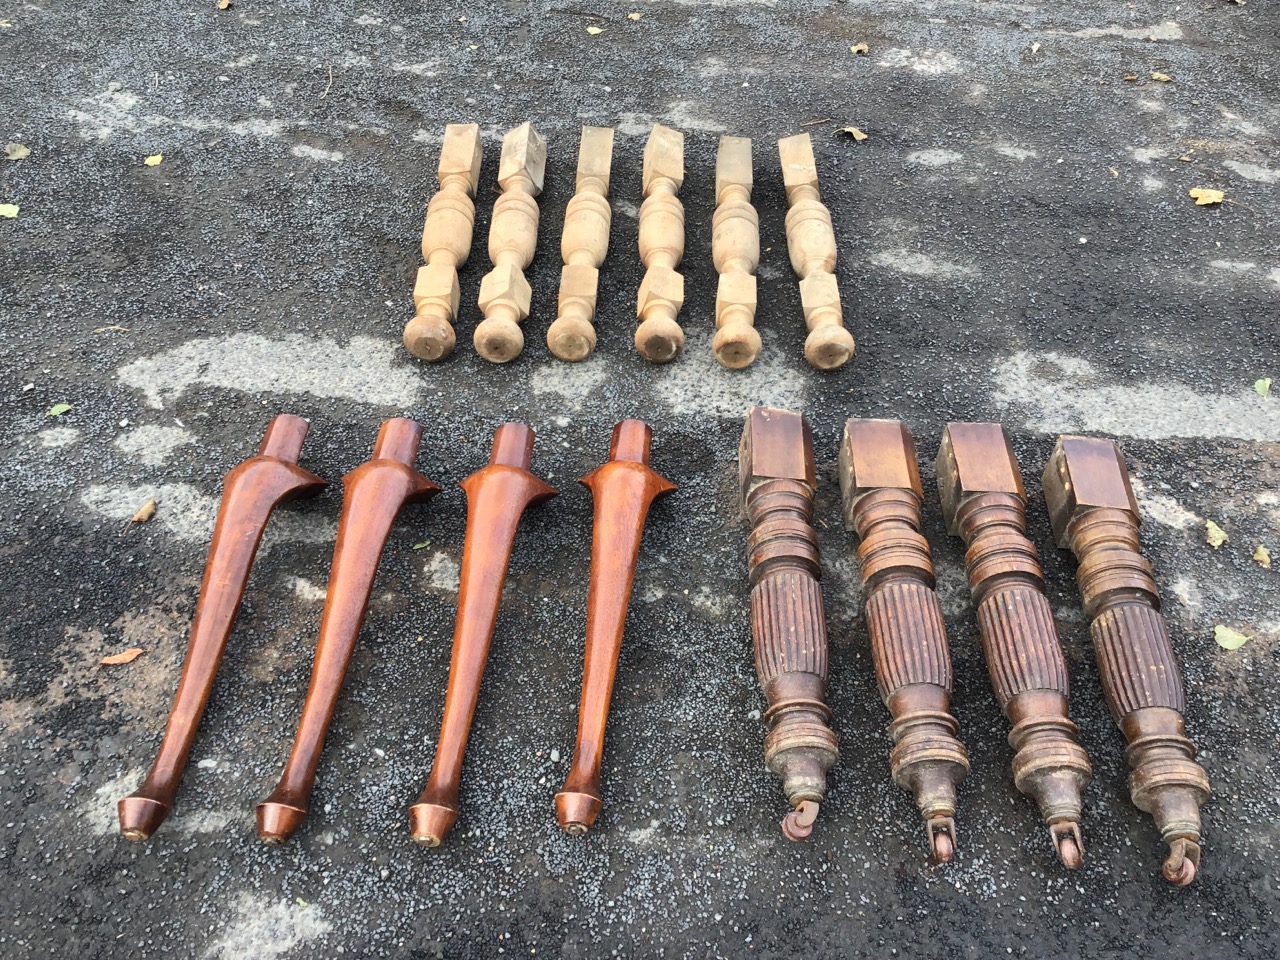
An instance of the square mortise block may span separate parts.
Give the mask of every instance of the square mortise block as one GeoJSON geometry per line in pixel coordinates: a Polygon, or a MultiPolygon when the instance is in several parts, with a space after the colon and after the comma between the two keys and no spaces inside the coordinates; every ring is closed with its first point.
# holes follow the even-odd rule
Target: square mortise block
{"type": "Polygon", "coordinates": [[[821,308],[834,308],[838,316],[842,317],[842,307],[837,279],[833,274],[818,272],[802,280],[799,285],[803,311],[805,318],[809,319],[813,312],[821,308]]]}
{"type": "Polygon", "coordinates": [[[562,310],[566,301],[576,298],[583,299],[590,303],[594,310],[597,300],[599,271],[593,266],[582,264],[569,264],[562,268],[559,292],[558,304],[562,310]]]}
{"type": "Polygon", "coordinates": [[[808,423],[801,413],[776,408],[756,407],[749,410],[739,448],[739,476],[744,500],[754,487],[765,481],[779,479],[789,479],[803,483],[813,489],[817,486],[812,434],[808,423]]]}
{"type": "Polygon", "coordinates": [[[962,506],[970,497],[992,493],[1013,494],[1025,503],[1026,496],[1016,458],[1002,426],[997,423],[971,423],[953,422],[946,425],[936,462],[937,481],[944,517],[950,535],[959,535],[958,514],[962,506]]]}
{"type": "Polygon", "coordinates": [[[1099,508],[1127,511],[1140,523],[1140,516],[1123,455],[1115,442],[1107,439],[1065,435],[1059,437],[1042,477],[1043,490],[1055,539],[1060,547],[1070,547],[1068,526],[1080,513],[1099,508]]]}
{"type": "Polygon", "coordinates": [[[503,140],[498,179],[499,184],[505,187],[509,179],[521,174],[525,175],[533,182],[533,194],[539,194],[543,188],[547,151],[546,142],[527,121],[506,134],[503,140]]]}
{"type": "Polygon", "coordinates": [[[727,273],[719,275],[715,308],[715,315],[718,320],[726,307],[734,305],[744,305],[750,308],[753,316],[758,306],[757,289],[757,277],[743,273],[727,273]]]}
{"type": "Polygon", "coordinates": [[[919,500],[924,500],[913,437],[903,423],[895,420],[850,418],[846,423],[839,453],[838,470],[843,502],[845,526],[852,529],[856,505],[865,493],[884,488],[911,490],[919,500]]]}
{"type": "Polygon", "coordinates": [[[584,126],[582,129],[575,188],[579,188],[584,178],[597,178],[603,182],[603,192],[608,195],[614,138],[614,130],[610,128],[584,126]]]}
{"type": "Polygon", "coordinates": [[[456,272],[452,266],[439,264],[419,266],[413,290],[415,308],[419,310],[428,302],[447,302],[451,318],[457,316],[460,302],[460,290],[456,272]]]}
{"type": "Polygon", "coordinates": [[[643,317],[648,306],[655,302],[670,302],[677,312],[684,303],[684,285],[683,276],[670,267],[654,266],[647,270],[639,289],[637,300],[637,317],[643,317]]]}
{"type": "Polygon", "coordinates": [[[683,134],[671,128],[659,124],[655,124],[646,143],[643,157],[642,176],[643,192],[647,197],[654,179],[669,178],[674,182],[677,190],[682,186],[684,177],[684,151],[683,134]]]}
{"type": "Polygon", "coordinates": [[[785,187],[789,193],[793,188],[801,186],[810,186],[817,190],[818,184],[816,166],[810,134],[804,133],[779,140],[778,147],[785,187]]]}
{"type": "Polygon", "coordinates": [[[493,268],[482,280],[477,304],[487,317],[491,305],[504,300],[513,304],[521,320],[529,315],[531,304],[531,288],[523,274],[515,265],[507,264],[493,268]]]}
{"type": "Polygon", "coordinates": [[[467,177],[469,186],[468,193],[474,197],[477,188],[482,158],[482,143],[478,124],[450,124],[446,126],[438,168],[438,176],[441,181],[447,176],[461,174],[467,177]]]}
{"type": "Polygon", "coordinates": [[[721,198],[726,187],[734,184],[744,186],[749,196],[753,185],[752,154],[752,144],[750,138],[722,136],[719,142],[716,165],[716,198],[721,198]]]}

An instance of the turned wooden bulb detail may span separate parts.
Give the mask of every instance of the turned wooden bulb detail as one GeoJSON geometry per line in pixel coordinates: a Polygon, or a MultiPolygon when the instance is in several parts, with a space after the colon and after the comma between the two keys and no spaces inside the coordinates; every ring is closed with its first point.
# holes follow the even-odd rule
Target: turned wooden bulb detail
{"type": "Polygon", "coordinates": [[[530,313],[531,290],[524,273],[536,251],[539,211],[536,199],[543,187],[546,158],[546,143],[528,121],[506,134],[503,141],[498,180],[502,193],[495,203],[488,241],[488,252],[493,268],[482,280],[478,302],[484,317],[474,332],[474,346],[481,356],[494,363],[508,363],[521,353],[524,341],[520,325],[530,313]]]}
{"type": "Polygon", "coordinates": [[[482,153],[479,126],[472,124],[447,124],[438,166],[439,189],[429,202],[422,237],[423,266],[419,267],[413,290],[415,315],[404,327],[403,340],[410,353],[420,359],[435,361],[448,356],[456,345],[454,328],[459,306],[458,268],[466,262],[470,252],[475,216],[474,198],[478,182],[482,153]]]}
{"type": "Polygon", "coordinates": [[[558,301],[558,316],[548,329],[547,340],[550,351],[562,360],[581,361],[595,350],[596,336],[593,321],[597,305],[599,269],[607,253],[611,223],[611,209],[608,196],[614,132],[611,128],[583,127],[579,153],[575,194],[567,206],[561,244],[563,262],[558,301]]]}
{"type": "Polygon", "coordinates": [[[674,358],[683,346],[685,334],[676,319],[684,299],[684,278],[677,270],[684,253],[684,208],[678,196],[684,177],[683,134],[659,124],[653,127],[644,151],[642,181],[645,198],[639,213],[639,254],[647,270],[638,292],[637,313],[640,323],[635,336],[635,347],[644,358],[656,363],[664,363],[674,358]]]}
{"type": "Polygon", "coordinates": [[[811,139],[808,134],[800,134],[777,141],[789,207],[785,223],[791,264],[800,281],[802,308],[809,333],[805,345],[805,358],[813,366],[820,369],[835,369],[844,365],[854,354],[855,346],[852,335],[844,328],[840,294],[834,271],[837,259],[837,247],[830,212],[821,200],[811,139]]]}
{"type": "Polygon", "coordinates": [[[716,208],[713,220],[713,262],[719,274],[715,314],[717,330],[712,345],[714,356],[724,366],[731,369],[745,368],[756,360],[761,350],[761,339],[754,326],[757,303],[757,284],[755,274],[760,256],[759,217],[751,202],[753,180],[750,138],[721,137],[716,168],[716,208]]]}

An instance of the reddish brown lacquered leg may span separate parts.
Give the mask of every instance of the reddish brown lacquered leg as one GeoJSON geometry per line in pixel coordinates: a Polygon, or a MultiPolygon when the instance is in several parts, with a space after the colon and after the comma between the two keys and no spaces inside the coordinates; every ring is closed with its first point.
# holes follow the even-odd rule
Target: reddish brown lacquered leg
{"type": "Polygon", "coordinates": [[[938,486],[948,530],[967,543],[966,566],[993,688],[1004,712],[1013,726],[1008,738],[1015,751],[1013,770],[1016,788],[1036,801],[1063,865],[1074,869],[1081,865],[1084,848],[1079,826],[1083,789],[1093,778],[1087,756],[1077,741],[1078,729],[1068,716],[1068,675],[1057,630],[1044,589],[1043,576],[1035,547],[1026,535],[1026,497],[1018,464],[1001,425],[992,423],[951,423],[946,428],[937,461],[938,486]]]}
{"type": "Polygon", "coordinates": [[[954,819],[958,785],[970,769],[966,750],[957,737],[958,723],[949,711],[952,682],[952,668],[944,620],[937,595],[929,545],[921,532],[922,493],[913,438],[898,421],[850,419],[846,425],[839,466],[846,525],[862,539],[858,550],[874,664],[880,692],[893,717],[889,732],[894,742],[890,758],[894,782],[913,793],[926,823],[933,858],[945,862],[953,857],[956,835],[954,819]]]}
{"type": "Polygon", "coordinates": [[[1181,673],[1173,651],[1150,563],[1141,555],[1138,510],[1123,457],[1113,441],[1063,435],[1059,439],[1042,478],[1057,545],[1073,550],[1078,560],[1077,582],[1089,617],[1102,686],[1110,711],[1127,739],[1131,800],[1139,809],[1152,815],[1170,852],[1162,867],[1165,878],[1176,885],[1187,885],[1193,880],[1200,862],[1200,807],[1211,795],[1208,776],[1195,760],[1197,750],[1184,729],[1185,698],[1181,673]]]}
{"type": "Polygon", "coordinates": [[[828,644],[820,580],[821,566],[812,516],[816,484],[812,434],[801,413],[758,407],[749,412],[739,448],[739,472],[743,501],[752,526],[747,545],[752,629],[757,675],[767,700],[765,752],[766,766],[782,779],[784,792],[793,809],[782,821],[783,834],[798,842],[810,835],[826,793],[826,774],[839,760],[838,741],[830,726],[832,715],[825,701],[828,672],[828,644]]]}
{"type": "Polygon", "coordinates": [[[457,820],[459,789],[464,755],[518,524],[525,510],[556,495],[557,491],[529,472],[535,433],[523,423],[506,423],[497,429],[488,465],[465,479],[461,484],[469,501],[451,666],[436,757],[427,787],[409,812],[414,841],[429,847],[438,846],[457,820]]]}
{"type": "Polygon", "coordinates": [[[142,786],[134,793],[119,800],[118,811],[122,835],[129,840],[146,840],[158,828],[170,811],[237,612],[245,590],[249,573],[269,516],[279,503],[316,495],[326,482],[296,465],[309,424],[301,418],[283,413],[272,420],[260,445],[258,455],[239,464],[227,474],[178,689],[159,752],[142,786]]]}
{"type": "Polygon", "coordinates": [[[423,429],[412,420],[397,418],[383,423],[371,459],[343,477],[344,499],[309,689],[291,754],[276,789],[257,808],[258,835],[264,843],[280,844],[289,838],[305,818],[321,752],[355,643],[365,616],[374,579],[394,518],[404,504],[425,502],[441,491],[439,487],[413,469],[423,429]]]}
{"type": "Polygon", "coordinates": [[[615,425],[609,461],[580,480],[592,492],[594,503],[592,555],[588,599],[584,673],[577,740],[573,763],[563,788],[555,797],[557,816],[562,829],[573,835],[584,835],[594,823],[602,807],[600,778],[607,718],[645,520],[653,499],[677,489],[649,466],[651,429],[641,421],[627,420],[615,425]]]}

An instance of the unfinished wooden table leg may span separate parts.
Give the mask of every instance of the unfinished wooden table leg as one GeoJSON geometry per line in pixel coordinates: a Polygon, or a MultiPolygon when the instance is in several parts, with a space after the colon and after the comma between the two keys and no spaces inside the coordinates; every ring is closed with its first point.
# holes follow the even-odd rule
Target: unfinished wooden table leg
{"type": "Polygon", "coordinates": [[[488,241],[488,253],[494,268],[482,279],[478,303],[485,317],[477,326],[473,339],[476,350],[485,359],[495,363],[509,362],[521,353],[525,339],[519,325],[530,315],[531,291],[524,273],[535,255],[540,210],[536,200],[543,187],[547,144],[528,121],[508,133],[503,141],[498,180],[503,192],[495,203],[488,241]]]}
{"type": "Polygon", "coordinates": [[[853,355],[855,350],[854,338],[844,327],[840,294],[834,271],[837,259],[837,246],[830,212],[820,199],[817,171],[810,136],[806,133],[778,140],[778,145],[789,208],[785,223],[791,264],[799,277],[803,312],[809,333],[805,345],[805,358],[813,367],[826,370],[842,367],[853,355]]]}
{"type": "Polygon", "coordinates": [[[639,252],[646,269],[638,294],[637,313],[640,323],[635,335],[635,345],[640,355],[654,363],[665,363],[674,358],[683,346],[685,334],[676,319],[684,299],[684,278],[676,270],[683,258],[685,238],[683,206],[678,196],[684,177],[683,134],[657,123],[653,128],[645,147],[642,179],[645,198],[639,213],[639,252]]]}
{"type": "Polygon", "coordinates": [[[475,213],[474,198],[478,182],[482,155],[479,125],[473,124],[447,124],[438,167],[439,189],[429,203],[422,236],[422,252],[425,264],[419,268],[413,291],[416,314],[405,327],[403,337],[406,347],[413,356],[429,361],[439,360],[451,354],[455,344],[454,324],[459,306],[458,268],[466,262],[471,248],[475,213]]]}
{"type": "Polygon", "coordinates": [[[559,315],[548,330],[547,343],[553,354],[565,361],[580,361],[589,356],[596,347],[596,333],[592,322],[596,311],[599,269],[607,252],[611,222],[611,210],[608,195],[614,133],[612,128],[583,127],[579,154],[575,195],[567,205],[561,247],[563,262],[558,302],[559,315]]]}
{"type": "Polygon", "coordinates": [[[713,219],[713,262],[719,274],[715,312],[717,331],[712,342],[713,353],[720,364],[733,370],[747,367],[757,359],[761,349],[761,339],[754,327],[757,299],[756,271],[760,254],[759,217],[751,202],[753,179],[750,138],[722,137],[719,144],[716,169],[716,208],[713,219]]]}

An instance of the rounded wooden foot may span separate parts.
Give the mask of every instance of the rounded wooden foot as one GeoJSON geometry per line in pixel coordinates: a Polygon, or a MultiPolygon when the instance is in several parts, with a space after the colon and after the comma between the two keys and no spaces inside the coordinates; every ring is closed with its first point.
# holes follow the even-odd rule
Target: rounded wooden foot
{"type": "Polygon", "coordinates": [[[842,366],[854,355],[855,349],[854,339],[847,329],[832,324],[814,329],[807,337],[804,351],[806,359],[812,366],[824,370],[836,369],[842,366]]]}
{"type": "Polygon", "coordinates": [[[152,799],[135,795],[122,798],[118,803],[118,813],[122,835],[127,839],[133,841],[145,841],[152,835],[168,815],[171,807],[152,799]]]}
{"type": "Polygon", "coordinates": [[[673,359],[685,344],[683,330],[676,321],[665,317],[652,317],[640,324],[635,335],[635,344],[638,351],[645,359],[655,363],[665,363],[673,359]]]}
{"type": "Polygon", "coordinates": [[[590,322],[578,317],[560,317],[553,322],[548,330],[547,339],[549,348],[554,355],[563,360],[573,362],[584,360],[595,350],[597,339],[594,327],[590,322]]]}
{"type": "Polygon", "coordinates": [[[562,792],[555,795],[555,801],[558,821],[563,830],[573,836],[584,836],[594,824],[602,808],[602,799],[589,794],[574,792],[562,792]]]}
{"type": "Polygon", "coordinates": [[[523,349],[524,338],[519,325],[514,321],[507,319],[490,318],[482,321],[477,327],[473,338],[476,350],[485,359],[494,363],[506,363],[517,358],[523,349]]]}
{"type": "Polygon", "coordinates": [[[281,845],[293,835],[306,817],[307,810],[276,801],[265,801],[258,806],[256,813],[258,837],[264,843],[270,845],[281,845]]]}
{"type": "Polygon", "coordinates": [[[458,810],[440,804],[426,803],[416,803],[409,809],[412,834],[414,841],[420,845],[431,848],[438,847],[451,830],[458,819],[458,810]]]}
{"type": "Polygon", "coordinates": [[[452,353],[456,341],[455,332],[449,323],[439,318],[416,316],[406,324],[403,334],[403,340],[406,347],[413,356],[426,361],[438,361],[452,353]]]}
{"type": "Polygon", "coordinates": [[[758,357],[762,346],[759,334],[754,327],[744,323],[727,324],[719,329],[713,338],[712,349],[717,361],[723,366],[730,369],[742,369],[752,364],[758,357]]]}

